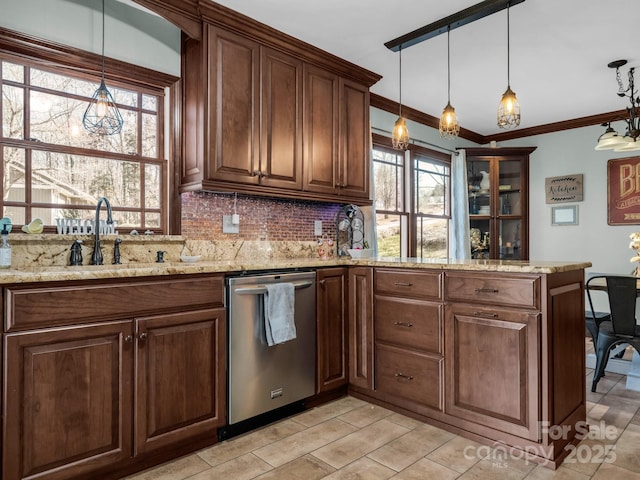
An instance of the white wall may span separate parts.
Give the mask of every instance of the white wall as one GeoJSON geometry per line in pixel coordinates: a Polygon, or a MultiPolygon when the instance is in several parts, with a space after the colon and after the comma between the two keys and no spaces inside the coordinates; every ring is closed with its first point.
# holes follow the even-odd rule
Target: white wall
{"type": "MultiPolygon", "coordinates": [[[[114,0],[105,0],[105,56],[177,76],[180,76],[180,30],[167,21],[156,15],[114,0]]],[[[102,47],[102,0],[0,0],[0,26],[37,37],[100,54],[102,47]]]]}
{"type": "MultiPolygon", "coordinates": [[[[629,234],[640,230],[640,225],[624,226],[611,226],[607,224],[607,161],[612,158],[621,158],[635,155],[594,150],[597,139],[604,131],[603,127],[593,126],[549,134],[529,137],[502,143],[496,146],[537,146],[530,158],[530,254],[531,260],[566,261],[590,261],[593,265],[589,272],[630,273],[635,265],[628,261],[635,254],[629,247],[629,234]],[[545,178],[568,174],[583,174],[584,201],[556,205],[578,205],[579,224],[574,226],[551,226],[551,205],[545,203],[545,178]]],[[[447,148],[478,146],[472,142],[460,139],[452,142],[440,139],[438,130],[411,122],[407,122],[412,137],[447,148]]],[[[397,116],[372,107],[371,112],[371,126],[391,131],[397,116]]],[[[613,125],[619,131],[624,131],[623,124],[613,125]]]]}

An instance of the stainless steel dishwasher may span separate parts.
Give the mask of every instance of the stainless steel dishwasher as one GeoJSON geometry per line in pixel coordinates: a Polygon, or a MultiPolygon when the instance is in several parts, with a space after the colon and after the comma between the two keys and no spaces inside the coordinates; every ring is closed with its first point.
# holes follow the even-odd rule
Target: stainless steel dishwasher
{"type": "Polygon", "coordinates": [[[228,379],[227,426],[218,433],[221,438],[226,438],[274,420],[288,414],[288,408],[293,411],[302,409],[301,401],[315,393],[316,321],[316,310],[315,271],[303,271],[227,277],[228,333],[228,379]],[[264,296],[267,284],[290,282],[295,286],[294,316],[297,338],[280,344],[268,346],[265,335],[264,316],[264,296]]]}

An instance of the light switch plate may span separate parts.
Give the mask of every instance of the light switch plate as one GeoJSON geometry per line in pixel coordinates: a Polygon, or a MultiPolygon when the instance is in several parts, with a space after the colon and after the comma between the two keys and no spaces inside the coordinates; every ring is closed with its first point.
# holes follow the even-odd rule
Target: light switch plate
{"type": "Polygon", "coordinates": [[[314,223],[314,235],[317,236],[322,236],[323,233],[322,220],[315,220],[314,223]]]}
{"type": "Polygon", "coordinates": [[[239,232],[239,225],[233,223],[233,216],[231,215],[223,215],[223,233],[238,234],[239,232]]]}

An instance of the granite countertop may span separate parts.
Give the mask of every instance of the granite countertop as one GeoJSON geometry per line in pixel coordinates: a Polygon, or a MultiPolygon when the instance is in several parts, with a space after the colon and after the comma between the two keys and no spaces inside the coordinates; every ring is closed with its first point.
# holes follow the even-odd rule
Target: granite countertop
{"type": "Polygon", "coordinates": [[[356,265],[365,266],[449,270],[483,271],[544,274],[562,272],[587,268],[591,266],[590,262],[513,261],[499,260],[467,260],[376,257],[378,258],[327,260],[309,258],[214,261],[150,263],[131,263],[119,265],[111,265],[93,266],[85,265],[73,267],[69,266],[31,266],[0,271],[0,284],[9,284],[39,282],[156,276],[186,274],[223,273],[280,269],[307,268],[356,265]]]}

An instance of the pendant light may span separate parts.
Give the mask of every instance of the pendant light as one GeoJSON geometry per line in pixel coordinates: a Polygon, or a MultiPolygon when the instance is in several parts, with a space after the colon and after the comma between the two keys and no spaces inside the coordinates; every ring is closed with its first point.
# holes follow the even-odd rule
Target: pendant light
{"type": "Polygon", "coordinates": [[[509,5],[507,5],[507,69],[508,85],[506,90],[503,95],[498,107],[497,118],[497,126],[504,129],[514,128],[520,125],[520,106],[515,93],[510,89],[510,26],[509,5]]]}
{"type": "Polygon", "coordinates": [[[460,128],[459,122],[456,115],[455,110],[451,105],[450,100],[450,25],[447,28],[447,62],[448,84],[448,102],[443,111],[439,124],[439,132],[441,137],[452,139],[458,136],[460,128]]]}
{"type": "Polygon", "coordinates": [[[409,147],[410,137],[405,118],[402,117],[402,53],[402,48],[400,45],[399,52],[399,117],[396,121],[393,129],[392,138],[392,147],[397,150],[405,150],[409,147]]]}
{"type": "Polygon", "coordinates": [[[100,85],[93,95],[83,116],[83,124],[85,128],[90,134],[107,135],[112,135],[120,133],[124,122],[122,117],[111,94],[105,85],[104,74],[104,68],[105,58],[104,54],[105,22],[105,2],[102,0],[102,64],[101,81],[100,85]]]}

